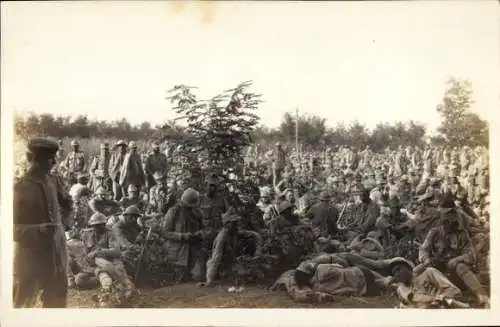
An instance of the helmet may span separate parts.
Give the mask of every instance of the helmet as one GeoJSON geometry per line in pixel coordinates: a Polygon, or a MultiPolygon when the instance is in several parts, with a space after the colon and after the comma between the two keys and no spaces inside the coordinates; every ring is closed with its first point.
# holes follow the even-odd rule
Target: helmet
{"type": "Polygon", "coordinates": [[[187,188],[183,193],[181,197],[181,202],[183,206],[190,207],[195,207],[198,205],[199,201],[199,192],[195,190],[192,188],[187,188]]]}
{"type": "Polygon", "coordinates": [[[102,224],[106,224],[107,222],[107,220],[106,216],[101,213],[97,212],[98,213],[94,213],[90,218],[88,222],[88,225],[91,226],[102,224]]]}
{"type": "Polygon", "coordinates": [[[137,146],[136,142],[132,141],[129,142],[129,147],[132,148],[137,148],[137,146]]]}
{"type": "Polygon", "coordinates": [[[127,192],[137,192],[138,190],[136,186],[132,184],[130,184],[127,189],[127,192]]]}
{"type": "Polygon", "coordinates": [[[300,271],[309,275],[313,275],[315,270],[316,266],[312,261],[304,261],[295,269],[298,271],[300,271]]]}
{"type": "Polygon", "coordinates": [[[75,140],[72,140],[71,142],[71,146],[78,146],[79,144],[79,142],[75,140]]]}
{"type": "Polygon", "coordinates": [[[117,146],[125,146],[126,144],[124,140],[120,140],[114,145],[117,146]]]}
{"type": "Polygon", "coordinates": [[[130,205],[132,206],[127,207],[123,214],[124,215],[128,215],[141,216],[141,214],[139,210],[135,205],[130,205]]]}

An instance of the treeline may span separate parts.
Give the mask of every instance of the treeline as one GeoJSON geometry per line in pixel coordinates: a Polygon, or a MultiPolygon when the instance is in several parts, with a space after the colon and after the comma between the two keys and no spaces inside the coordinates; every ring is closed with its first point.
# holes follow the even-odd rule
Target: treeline
{"type": "MultiPolygon", "coordinates": [[[[64,138],[146,140],[179,140],[190,138],[185,129],[172,120],[153,126],[149,122],[133,125],[124,118],[111,122],[89,119],[85,114],[77,117],[29,114],[25,117],[15,116],[15,131],[17,135],[24,138],[35,135],[52,136],[60,139],[64,138]]],[[[339,123],[334,127],[326,125],[326,119],[315,115],[301,115],[298,121],[298,130],[299,142],[303,148],[319,148],[344,145],[360,149],[369,145],[374,151],[402,146],[423,146],[426,142],[426,128],[424,124],[412,121],[379,124],[371,130],[359,122],[339,123]]],[[[466,80],[450,79],[441,103],[436,108],[442,119],[437,135],[430,139],[432,144],[451,146],[476,145],[488,146],[489,136],[488,123],[471,111],[473,93],[471,83],[466,80]]],[[[285,113],[279,127],[272,129],[261,125],[252,132],[253,142],[265,147],[277,141],[293,146],[295,142],[296,124],[296,117],[290,113],[285,113]]]]}
{"type": "MultiPolygon", "coordinates": [[[[91,139],[89,138],[112,139],[141,140],[154,139],[161,140],[187,137],[182,126],[175,125],[171,122],[160,125],[152,126],[149,122],[133,125],[125,119],[113,122],[91,120],[83,115],[75,117],[65,116],[54,116],[50,114],[37,115],[32,113],[25,117],[15,116],[15,128],[16,134],[25,137],[36,135],[51,136],[59,139],[68,138],[91,139]]],[[[326,125],[326,119],[316,116],[303,115],[299,117],[299,140],[304,148],[318,148],[335,145],[346,145],[356,148],[363,148],[367,145],[371,146],[373,150],[380,150],[388,146],[395,147],[402,145],[423,145],[426,129],[424,125],[413,122],[389,124],[379,124],[371,131],[361,123],[355,122],[347,125],[339,124],[332,128],[326,125]]],[[[283,118],[281,124],[278,128],[271,129],[261,125],[253,131],[253,142],[264,146],[278,141],[292,145],[295,141],[295,118],[290,113],[286,113],[283,118]]]]}

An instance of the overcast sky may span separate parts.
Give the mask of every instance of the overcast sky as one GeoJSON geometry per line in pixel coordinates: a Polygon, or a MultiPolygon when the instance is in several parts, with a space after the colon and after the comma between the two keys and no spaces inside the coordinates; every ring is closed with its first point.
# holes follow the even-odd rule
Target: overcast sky
{"type": "Polygon", "coordinates": [[[377,122],[412,119],[427,123],[432,130],[440,122],[435,107],[442,97],[448,76],[469,78],[474,86],[475,111],[487,120],[498,108],[500,87],[499,6],[497,1],[368,2],[340,3],[263,2],[182,3],[114,1],[106,2],[2,3],[2,107],[23,112],[70,114],[87,113],[90,118],[119,119],[124,116],[134,124],[146,120],[156,123],[175,116],[165,98],[165,90],[176,84],[183,83],[200,87],[200,98],[206,98],[246,80],[254,80],[253,90],[263,94],[265,102],[259,112],[263,123],[271,127],[277,126],[285,112],[298,109],[326,117],[329,124],[357,119],[372,128],[377,122]]]}

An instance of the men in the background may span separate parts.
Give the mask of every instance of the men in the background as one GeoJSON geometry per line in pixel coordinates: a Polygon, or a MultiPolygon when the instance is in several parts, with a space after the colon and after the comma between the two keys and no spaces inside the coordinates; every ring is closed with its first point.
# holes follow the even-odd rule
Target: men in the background
{"type": "Polygon", "coordinates": [[[110,170],[109,174],[112,180],[113,184],[113,194],[116,201],[120,200],[124,193],[124,192],[120,184],[120,175],[123,164],[127,150],[127,145],[122,139],[115,144],[113,153],[110,160],[110,170]]]}
{"type": "Polygon", "coordinates": [[[158,172],[165,176],[167,176],[168,171],[167,170],[168,166],[167,157],[164,153],[160,152],[160,146],[158,142],[154,142],[152,146],[152,152],[147,155],[145,166],[146,182],[146,186],[149,191],[155,184],[154,181],[154,174],[158,172]]]}
{"type": "Polygon", "coordinates": [[[119,182],[123,190],[126,190],[130,184],[135,186],[140,190],[145,184],[145,176],[143,168],[141,158],[137,151],[137,145],[133,140],[129,144],[129,152],[125,156],[123,164],[121,168],[119,182]]]}
{"type": "Polygon", "coordinates": [[[41,290],[42,294],[42,306],[48,308],[59,308],[66,307],[67,291],[67,256],[66,241],[64,230],[62,213],[66,216],[71,210],[71,203],[62,202],[63,198],[58,195],[59,190],[49,174],[56,162],[55,157],[59,148],[56,142],[48,139],[40,138],[29,140],[27,158],[30,164],[26,175],[21,178],[14,188],[14,243],[14,290],[13,299],[15,307],[33,307],[41,290]]]}
{"type": "Polygon", "coordinates": [[[67,181],[70,186],[76,183],[76,178],[77,174],[85,172],[86,168],[85,161],[85,157],[84,153],[80,149],[80,145],[78,141],[74,140],[71,143],[72,150],[60,165],[61,170],[63,171],[63,175],[67,181]]]}
{"type": "Polygon", "coordinates": [[[103,187],[110,191],[112,190],[112,181],[110,177],[110,166],[111,154],[109,150],[109,144],[106,142],[101,144],[100,149],[100,153],[94,157],[89,170],[92,178],[90,182],[92,186],[96,182],[94,176],[96,171],[98,170],[102,172],[102,180],[101,182],[103,187]]]}
{"type": "Polygon", "coordinates": [[[272,161],[273,169],[273,182],[274,188],[282,178],[282,174],[284,170],[285,166],[285,159],[286,155],[284,150],[281,145],[282,144],[278,142],[277,141],[275,150],[273,154],[273,163],[272,161]]]}

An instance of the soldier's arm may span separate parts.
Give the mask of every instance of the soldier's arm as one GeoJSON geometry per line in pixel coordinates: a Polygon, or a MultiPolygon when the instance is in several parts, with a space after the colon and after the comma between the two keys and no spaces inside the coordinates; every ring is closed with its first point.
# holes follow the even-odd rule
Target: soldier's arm
{"type": "Polygon", "coordinates": [[[165,238],[169,240],[176,241],[186,241],[188,238],[188,233],[175,232],[175,228],[176,214],[177,212],[176,207],[172,207],[174,208],[170,208],[165,216],[162,220],[161,227],[161,229],[165,238]]]}

